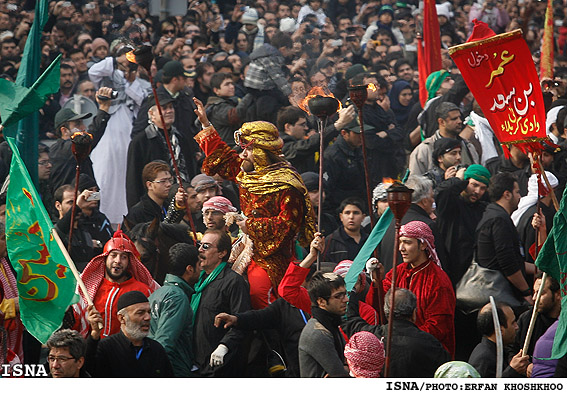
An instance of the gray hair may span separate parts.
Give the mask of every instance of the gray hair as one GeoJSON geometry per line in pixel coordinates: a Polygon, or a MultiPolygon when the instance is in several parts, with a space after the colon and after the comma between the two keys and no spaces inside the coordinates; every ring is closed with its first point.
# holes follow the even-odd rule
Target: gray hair
{"type": "Polygon", "coordinates": [[[417,203],[424,199],[428,197],[430,193],[433,188],[433,181],[429,178],[425,176],[419,175],[410,175],[405,183],[406,187],[413,189],[412,199],[412,203],[417,203]]]}
{"type": "MultiPolygon", "coordinates": [[[[403,288],[397,288],[395,292],[394,309],[394,318],[409,320],[413,317],[413,313],[417,306],[417,299],[414,293],[407,289],[403,288]]],[[[391,305],[391,296],[392,288],[390,288],[386,294],[385,299],[384,305],[384,309],[386,317],[390,317],[389,316],[391,305]]]]}
{"type": "Polygon", "coordinates": [[[68,348],[70,355],[76,360],[80,359],[81,357],[85,357],[87,345],[85,340],[77,331],[69,329],[63,329],[53,333],[46,343],[47,347],[51,350],[53,348],[68,348]]]}

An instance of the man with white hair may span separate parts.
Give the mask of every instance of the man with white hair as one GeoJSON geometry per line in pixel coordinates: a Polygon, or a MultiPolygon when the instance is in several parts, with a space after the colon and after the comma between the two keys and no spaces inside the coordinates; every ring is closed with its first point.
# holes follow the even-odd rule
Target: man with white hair
{"type": "Polygon", "coordinates": [[[87,344],[87,367],[93,377],[130,377],[135,378],[148,377],[152,378],[167,377],[173,377],[173,370],[165,350],[160,343],[147,337],[150,331],[151,310],[148,298],[141,291],[132,291],[122,294],[118,300],[118,318],[120,322],[120,331],[112,336],[102,339],[99,325],[103,320],[101,314],[91,307],[88,318],[91,328],[87,344]]]}

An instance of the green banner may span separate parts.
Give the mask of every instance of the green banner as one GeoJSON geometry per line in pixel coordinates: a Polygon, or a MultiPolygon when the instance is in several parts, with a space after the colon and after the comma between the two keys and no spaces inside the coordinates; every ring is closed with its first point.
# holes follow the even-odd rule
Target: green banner
{"type": "Polygon", "coordinates": [[[7,193],[6,222],[6,239],[9,258],[17,274],[21,320],[28,331],[42,343],[46,343],[51,334],[61,326],[64,314],[68,307],[80,300],[75,293],[76,281],[63,254],[51,233],[53,225],[21,159],[13,138],[6,138],[13,152],[10,173],[10,182],[7,193]]]}

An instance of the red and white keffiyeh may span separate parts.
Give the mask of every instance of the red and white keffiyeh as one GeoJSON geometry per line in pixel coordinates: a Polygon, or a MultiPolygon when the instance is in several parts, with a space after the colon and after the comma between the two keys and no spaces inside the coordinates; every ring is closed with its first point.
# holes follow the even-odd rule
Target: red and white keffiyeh
{"type": "Polygon", "coordinates": [[[410,238],[416,238],[421,242],[425,243],[427,252],[430,259],[434,261],[441,268],[441,264],[435,249],[435,241],[434,236],[430,228],[426,223],[419,221],[412,221],[400,227],[400,237],[402,236],[410,238]]]}
{"type": "Polygon", "coordinates": [[[358,378],[379,378],[385,361],[385,354],[383,342],[375,335],[367,331],[360,331],[351,336],[345,347],[344,354],[352,375],[358,378]]]}

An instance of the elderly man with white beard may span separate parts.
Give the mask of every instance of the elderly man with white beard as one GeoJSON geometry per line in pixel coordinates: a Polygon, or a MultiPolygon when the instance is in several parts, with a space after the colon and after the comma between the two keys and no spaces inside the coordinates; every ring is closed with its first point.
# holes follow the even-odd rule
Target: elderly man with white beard
{"type": "Polygon", "coordinates": [[[136,378],[147,377],[151,378],[168,377],[173,377],[173,370],[164,348],[156,341],[147,337],[150,331],[150,305],[147,297],[141,291],[132,291],[122,294],[118,301],[118,318],[120,322],[120,332],[100,340],[100,324],[103,320],[99,312],[91,306],[89,310],[88,320],[92,330],[87,340],[87,363],[86,368],[93,377],[127,377],[136,378]]]}

